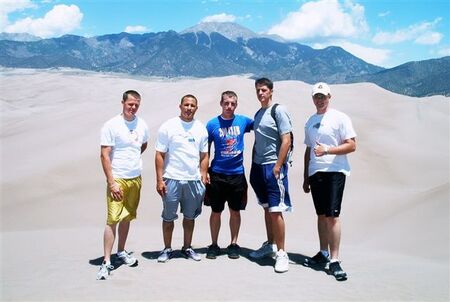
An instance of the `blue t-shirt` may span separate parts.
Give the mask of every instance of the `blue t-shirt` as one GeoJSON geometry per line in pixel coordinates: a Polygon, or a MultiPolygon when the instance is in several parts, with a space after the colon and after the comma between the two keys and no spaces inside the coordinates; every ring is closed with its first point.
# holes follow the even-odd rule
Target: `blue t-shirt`
{"type": "Polygon", "coordinates": [[[235,115],[234,118],[228,120],[224,119],[220,116],[215,117],[208,122],[206,127],[208,132],[208,140],[210,144],[214,142],[214,158],[211,164],[211,168],[213,172],[229,175],[241,174],[244,173],[243,159],[244,141],[244,134],[251,131],[253,128],[253,120],[248,117],[240,115],[235,115]]]}

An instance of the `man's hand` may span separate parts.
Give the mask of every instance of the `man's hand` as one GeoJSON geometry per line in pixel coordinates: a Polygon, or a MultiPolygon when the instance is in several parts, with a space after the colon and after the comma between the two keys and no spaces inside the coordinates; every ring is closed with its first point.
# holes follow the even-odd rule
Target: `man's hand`
{"type": "Polygon", "coordinates": [[[314,148],[314,152],[315,156],[319,157],[324,155],[328,154],[329,148],[327,145],[322,144],[318,142],[316,142],[316,146],[314,148]]]}
{"type": "Polygon", "coordinates": [[[303,185],[303,189],[305,193],[309,193],[310,191],[310,189],[309,178],[304,178],[303,185]]]}
{"type": "Polygon", "coordinates": [[[158,180],[157,182],[156,189],[158,193],[161,197],[163,197],[165,196],[167,192],[167,188],[165,183],[164,180],[158,180]]]}
{"type": "Polygon", "coordinates": [[[279,179],[280,178],[281,166],[279,166],[276,164],[275,164],[272,171],[275,177],[275,179],[279,179]]]}
{"type": "Polygon", "coordinates": [[[120,186],[117,182],[113,182],[115,183],[110,184],[110,186],[109,186],[112,198],[117,201],[121,201],[123,198],[123,194],[122,190],[120,186]]]}

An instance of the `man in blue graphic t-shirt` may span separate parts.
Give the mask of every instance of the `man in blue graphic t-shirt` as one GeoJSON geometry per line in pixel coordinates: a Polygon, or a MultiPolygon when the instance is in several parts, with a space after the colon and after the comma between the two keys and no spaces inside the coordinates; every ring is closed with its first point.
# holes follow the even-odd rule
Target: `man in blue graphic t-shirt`
{"type": "Polygon", "coordinates": [[[214,156],[209,171],[210,183],[207,187],[207,200],[211,207],[210,226],[212,243],[208,248],[206,258],[211,259],[215,259],[220,253],[220,248],[217,243],[221,222],[221,214],[224,209],[225,203],[227,201],[230,213],[230,223],[231,242],[227,249],[228,257],[232,259],[239,259],[240,249],[237,243],[238,235],[241,221],[240,210],[244,210],[247,202],[247,183],[244,172],[243,160],[244,142],[244,134],[253,130],[253,120],[245,116],[234,114],[238,102],[238,98],[235,92],[231,91],[222,92],[220,104],[222,108],[222,114],[210,120],[207,124],[209,149],[214,142],[214,156]]]}

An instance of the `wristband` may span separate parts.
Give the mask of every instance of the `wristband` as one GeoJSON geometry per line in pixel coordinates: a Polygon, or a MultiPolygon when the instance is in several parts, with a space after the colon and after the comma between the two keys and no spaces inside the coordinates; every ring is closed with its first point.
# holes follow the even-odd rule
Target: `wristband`
{"type": "Polygon", "coordinates": [[[325,147],[324,148],[324,155],[328,155],[329,153],[329,147],[327,146],[325,147]]]}

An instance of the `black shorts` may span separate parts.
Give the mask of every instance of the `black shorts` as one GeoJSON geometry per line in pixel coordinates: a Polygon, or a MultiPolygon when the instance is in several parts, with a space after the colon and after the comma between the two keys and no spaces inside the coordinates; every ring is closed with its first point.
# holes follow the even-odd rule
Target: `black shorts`
{"type": "Polygon", "coordinates": [[[341,211],[341,207],[346,176],[340,172],[318,172],[308,178],[317,215],[324,215],[328,217],[339,217],[341,211]]]}
{"type": "Polygon", "coordinates": [[[235,211],[245,210],[247,202],[247,189],[248,187],[245,174],[232,175],[228,175],[217,173],[210,171],[210,184],[206,186],[206,199],[205,205],[210,205],[213,212],[219,213],[223,211],[224,209],[225,202],[228,202],[229,208],[235,211]]]}

